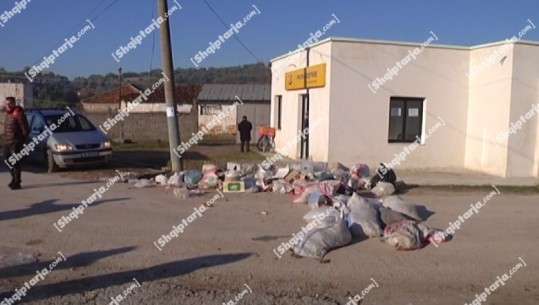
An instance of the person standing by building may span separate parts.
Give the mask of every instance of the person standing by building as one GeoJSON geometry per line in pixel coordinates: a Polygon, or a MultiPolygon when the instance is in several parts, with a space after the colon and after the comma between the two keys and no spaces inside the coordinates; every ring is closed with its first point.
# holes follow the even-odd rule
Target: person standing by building
{"type": "MultiPolygon", "coordinates": [[[[6,161],[12,155],[18,153],[22,150],[23,146],[28,140],[29,130],[28,122],[26,116],[22,107],[16,105],[16,101],[14,97],[7,97],[5,103],[4,135],[3,156],[6,161]]],[[[12,179],[8,186],[13,190],[20,189],[21,187],[21,164],[22,160],[18,160],[15,164],[10,165],[6,162],[10,168],[10,171],[12,179]]]]}
{"type": "Polygon", "coordinates": [[[251,134],[252,126],[251,122],[248,121],[246,116],[245,115],[242,117],[242,121],[238,124],[238,130],[240,133],[241,148],[241,152],[244,152],[244,146],[246,146],[246,151],[249,152],[250,150],[249,146],[251,138],[251,134]]]}

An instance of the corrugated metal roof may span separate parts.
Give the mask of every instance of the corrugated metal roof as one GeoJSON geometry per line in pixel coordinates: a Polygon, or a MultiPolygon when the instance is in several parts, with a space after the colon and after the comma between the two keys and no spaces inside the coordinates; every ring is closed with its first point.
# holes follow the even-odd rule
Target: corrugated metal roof
{"type": "Polygon", "coordinates": [[[198,101],[235,101],[237,96],[243,101],[270,101],[271,97],[271,84],[207,84],[203,85],[202,89],[198,96],[198,101]]]}

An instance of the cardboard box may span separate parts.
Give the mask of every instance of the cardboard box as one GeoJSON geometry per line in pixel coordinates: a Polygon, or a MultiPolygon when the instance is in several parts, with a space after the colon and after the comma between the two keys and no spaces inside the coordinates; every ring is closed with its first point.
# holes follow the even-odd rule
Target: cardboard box
{"type": "Polygon", "coordinates": [[[296,177],[300,175],[300,172],[299,172],[295,170],[291,170],[284,178],[284,180],[288,182],[288,183],[292,183],[296,178],[296,177]]]}
{"type": "Polygon", "coordinates": [[[227,169],[229,171],[240,171],[241,169],[241,165],[237,163],[231,162],[227,162],[226,170],[227,169]]]}
{"type": "Polygon", "coordinates": [[[236,192],[245,192],[245,185],[244,181],[236,181],[228,182],[230,181],[225,181],[223,185],[223,192],[229,192],[227,193],[236,192]]]}

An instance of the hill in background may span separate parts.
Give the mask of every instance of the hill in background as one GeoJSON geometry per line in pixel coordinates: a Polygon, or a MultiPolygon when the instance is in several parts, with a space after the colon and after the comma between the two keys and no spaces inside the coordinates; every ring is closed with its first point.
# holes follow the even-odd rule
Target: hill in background
{"type": "MultiPolygon", "coordinates": [[[[87,77],[77,77],[71,80],[65,76],[49,72],[43,72],[34,79],[33,86],[33,95],[35,103],[41,107],[54,107],[79,104],[80,100],[91,97],[119,86],[119,78],[118,74],[109,73],[105,75],[91,75],[87,77]]],[[[215,68],[179,68],[175,70],[175,82],[180,85],[187,84],[271,84],[271,70],[262,63],[245,65],[215,68]]],[[[130,83],[143,88],[151,87],[158,79],[162,78],[161,69],[154,69],[150,73],[122,72],[122,84],[130,83]]],[[[0,67],[0,82],[7,82],[28,83],[28,80],[23,73],[28,70],[10,72],[0,67]]]]}

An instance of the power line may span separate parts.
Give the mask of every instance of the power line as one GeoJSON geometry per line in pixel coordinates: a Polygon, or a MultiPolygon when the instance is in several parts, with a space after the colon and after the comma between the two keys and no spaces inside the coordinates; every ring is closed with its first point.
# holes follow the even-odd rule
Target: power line
{"type": "MultiPolygon", "coordinates": [[[[233,36],[242,46],[257,62],[262,62],[239,38],[236,34],[237,33],[233,33],[233,36]]],[[[230,27],[226,23],[206,0],[203,0],[203,1],[213,13],[221,22],[225,27],[226,28],[228,29],[230,27]]]]}

